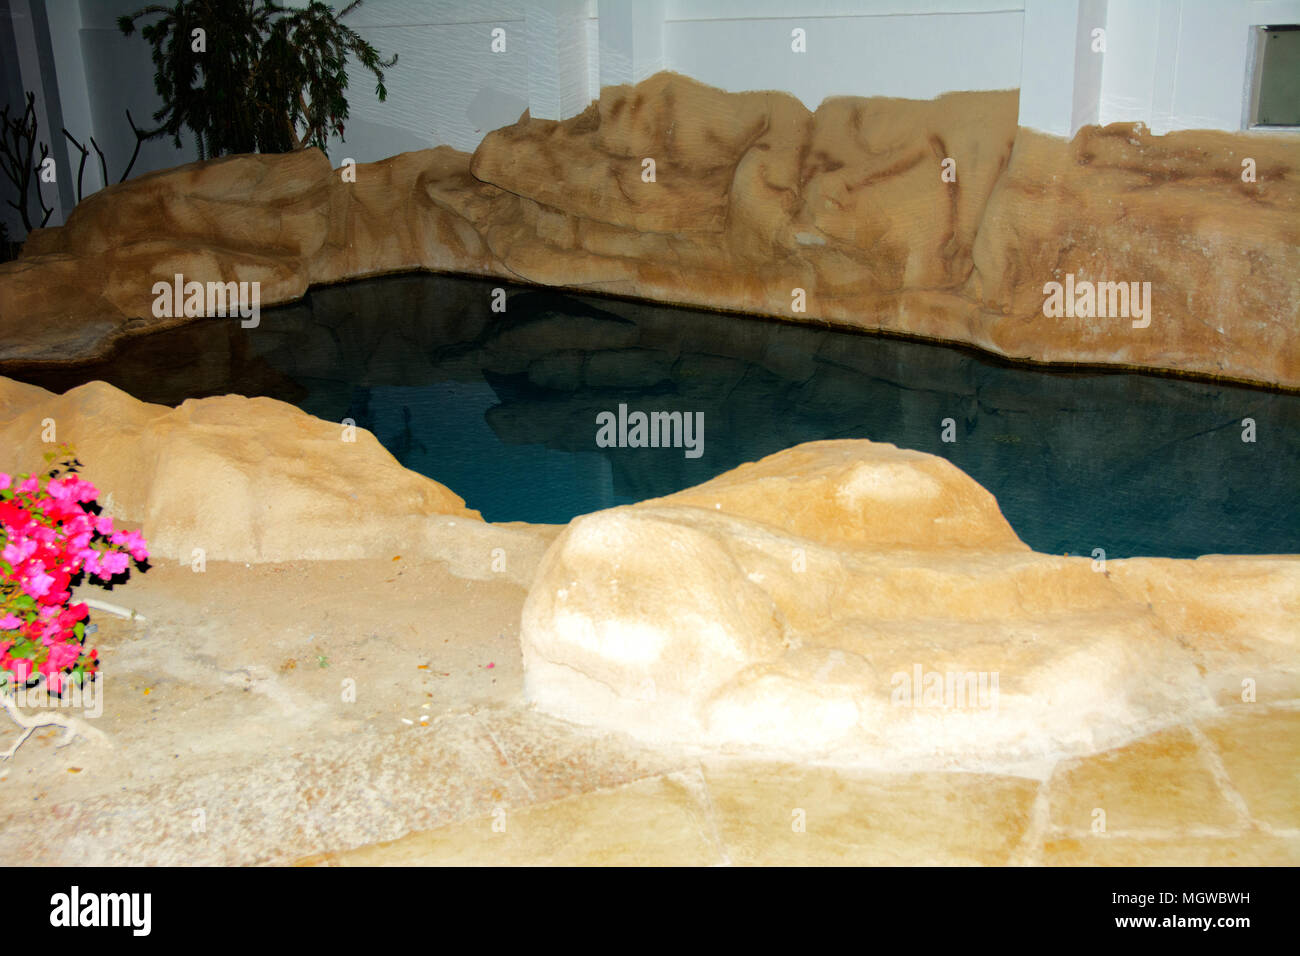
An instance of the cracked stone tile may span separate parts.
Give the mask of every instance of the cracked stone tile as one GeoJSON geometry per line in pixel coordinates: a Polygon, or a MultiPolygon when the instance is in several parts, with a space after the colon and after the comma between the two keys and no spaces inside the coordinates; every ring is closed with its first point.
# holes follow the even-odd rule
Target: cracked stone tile
{"type": "Polygon", "coordinates": [[[1198,742],[1188,729],[1178,728],[1156,733],[1120,748],[1062,762],[1050,782],[1050,822],[1066,835],[1090,835],[1096,820],[1111,834],[1140,832],[1173,835],[1193,830],[1224,830],[1242,825],[1239,813],[1223,793],[1198,742]]]}
{"type": "Polygon", "coordinates": [[[1017,777],[959,773],[853,774],[787,764],[706,764],[705,775],[721,835],[730,859],[737,864],[784,865],[938,865],[1007,864],[1029,826],[1038,781],[1017,777]]]}
{"type": "Polygon", "coordinates": [[[1257,710],[1242,708],[1221,719],[1202,723],[1201,728],[1220,759],[1230,784],[1241,796],[1253,820],[1277,828],[1300,830],[1300,710],[1283,709],[1257,710]]]}

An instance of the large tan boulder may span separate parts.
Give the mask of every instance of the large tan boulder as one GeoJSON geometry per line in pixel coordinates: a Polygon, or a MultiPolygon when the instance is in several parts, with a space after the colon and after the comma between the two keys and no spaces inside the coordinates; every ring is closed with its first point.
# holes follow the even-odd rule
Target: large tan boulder
{"type": "Polygon", "coordinates": [[[481,525],[480,516],[443,485],[402,468],[369,432],[317,419],[273,399],[229,396],[187,401],[176,409],[143,403],[103,382],[92,382],[60,396],[0,377],[0,471],[29,472],[41,469],[51,427],[56,442],[71,444],[85,465],[84,476],[101,490],[100,502],[115,518],[141,525],[153,556],[190,561],[198,548],[206,559],[255,562],[376,557],[428,552],[441,516],[481,525]]]}
{"type": "Polygon", "coordinates": [[[705,483],[657,500],[658,504],[712,509],[771,525],[791,535],[829,545],[879,548],[919,548],[951,550],[1027,550],[1003,517],[992,495],[943,458],[882,443],[851,441],[806,443],[753,463],[744,464],[705,483]]]}
{"type": "Polygon", "coordinates": [[[954,466],[937,457],[866,441],[829,441],[797,446],[675,495],[576,518],[544,557],[524,609],[522,635],[527,694],[539,708],[570,720],[619,730],[651,743],[870,766],[1031,766],[1038,759],[1104,749],[1185,717],[1212,712],[1228,666],[1264,676],[1294,671],[1300,561],[1259,559],[1233,566],[1200,561],[1099,562],[1033,553],[1013,534],[990,495],[954,466]],[[1223,641],[1237,641],[1237,656],[1211,653],[1223,641]],[[1264,588],[1258,618],[1244,597],[1264,588]],[[1202,613],[1189,613],[1182,597],[1191,595],[1202,613]],[[1215,622],[1235,613],[1239,622],[1221,629],[1215,622]]]}

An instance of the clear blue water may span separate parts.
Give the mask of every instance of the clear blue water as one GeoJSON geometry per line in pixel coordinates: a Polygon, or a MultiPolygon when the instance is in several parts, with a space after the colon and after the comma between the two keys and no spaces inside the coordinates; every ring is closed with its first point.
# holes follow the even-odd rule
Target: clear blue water
{"type": "Polygon", "coordinates": [[[1109,556],[1300,552],[1300,395],[1126,372],[1049,371],[998,362],[974,352],[899,339],[529,288],[507,287],[507,311],[491,312],[491,291],[501,282],[412,274],[316,289],[302,303],[266,311],[257,330],[219,319],[129,341],[107,363],[45,374],[12,369],[3,373],[58,389],[101,377],[146,400],[174,404],[187,398],[231,392],[278,397],[328,421],[350,418],[374,434],[403,464],[447,484],[489,520],[560,523],[582,513],[670,493],[799,442],[829,438],[870,438],[945,456],[990,490],[1021,538],[1038,551],[1083,554],[1102,547],[1109,556]],[[679,449],[597,447],[597,415],[622,403],[632,410],[704,413],[703,454],[692,460],[679,449]],[[1255,420],[1255,442],[1242,442],[1245,418],[1255,420]],[[943,419],[953,419],[955,442],[942,441],[943,419]]]}

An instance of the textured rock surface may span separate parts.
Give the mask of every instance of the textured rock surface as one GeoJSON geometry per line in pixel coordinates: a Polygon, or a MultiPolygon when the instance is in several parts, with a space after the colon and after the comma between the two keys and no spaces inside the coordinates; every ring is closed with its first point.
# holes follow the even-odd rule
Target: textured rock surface
{"type": "Polygon", "coordinates": [[[511,815],[507,834],[493,829],[496,811],[353,852],[317,854],[308,863],[347,866],[461,864],[469,862],[569,865],[1208,865],[1294,865],[1300,858],[1300,803],[1293,777],[1276,769],[1297,764],[1300,714],[1290,705],[1239,704],[1229,715],[1158,732],[1126,746],[1083,758],[1061,760],[1045,770],[1040,778],[960,772],[879,773],[781,763],[681,759],[678,770],[536,806],[511,815]],[[1098,809],[1104,810],[1106,829],[1098,832],[1098,809]],[[806,830],[791,826],[797,818],[806,821],[806,830]]]}
{"type": "MultiPolygon", "coordinates": [[[[114,590],[112,599],[145,615],[134,621],[94,614],[107,694],[97,728],[110,736],[112,749],[82,741],[57,749],[54,733],[38,731],[0,771],[0,848],[15,865],[277,865],[305,857],[322,864],[968,864],[1293,865],[1300,861],[1299,714],[1295,699],[1261,683],[1258,702],[1224,699],[1222,712],[1099,754],[1050,762],[1031,775],[928,771],[896,773],[706,758],[639,746],[620,735],[593,732],[538,713],[523,699],[518,627],[524,589],[499,578],[473,582],[452,576],[441,562],[384,559],[278,564],[211,563],[205,575],[165,562],[114,590]],[[357,702],[341,700],[340,679],[358,680],[357,702]],[[195,808],[206,808],[205,832],[195,833],[195,808]],[[791,828],[796,808],[806,817],[806,832],[791,828]],[[1106,811],[1106,832],[1095,831],[1098,807],[1106,811]]],[[[14,730],[0,717],[0,741],[12,743],[14,730]]]]}
{"type": "Polygon", "coordinates": [[[1042,361],[1147,366],[1300,387],[1300,345],[1293,333],[1300,307],[1300,137],[1192,132],[1156,137],[1129,125],[1084,129],[1070,144],[1017,128],[1016,93],[952,93],[930,102],[834,97],[812,112],[784,93],[727,93],[672,74],[659,74],[634,87],[610,87],[584,114],[561,123],[528,119],[488,135],[472,157],[446,148],[411,153],[356,168],[356,183],[345,183],[319,152],[226,158],[157,173],[102,191],[80,205],[64,228],[35,232],[18,262],[0,266],[0,361],[62,361],[103,352],[116,337],[175,322],[151,316],[152,283],[180,272],[192,280],[260,280],[263,305],[295,299],[311,284],[412,269],[460,271],[803,320],[820,320],[968,343],[1011,357],[1042,361]],[[1151,326],[1135,330],[1129,318],[1045,318],[1043,286],[1070,273],[1082,281],[1151,282],[1151,326]],[[807,312],[791,313],[793,288],[807,292],[807,312]],[[1242,158],[1255,159],[1257,182],[1242,183],[1242,158]],[[940,179],[943,160],[956,160],[956,182],[940,179]],[[641,179],[646,158],[655,159],[655,182],[641,179]]]}
{"type": "MultiPolygon", "coordinates": [[[[231,396],[188,401],[175,409],[142,403],[102,382],[90,383],[60,396],[0,377],[0,470],[24,472],[38,470],[52,445],[43,442],[47,422],[53,424],[57,441],[70,443],[86,465],[84,475],[102,491],[101,503],[120,520],[141,524],[154,556],[190,561],[196,547],[210,560],[261,561],[379,557],[400,553],[446,556],[444,545],[455,538],[461,548],[473,547],[476,529],[488,529],[462,499],[438,483],[403,469],[369,432],[357,428],[354,442],[343,441],[343,426],[319,420],[279,401],[231,396]]],[[[491,545],[484,546],[479,560],[486,570],[491,545]]]]}
{"type": "Polygon", "coordinates": [[[992,192],[973,250],[975,268],[965,291],[982,302],[985,313],[998,313],[972,341],[998,352],[1051,361],[1112,362],[1188,369],[1187,357],[1196,356],[1195,367],[1213,373],[1296,387],[1300,382],[1300,305],[1296,304],[1300,285],[1300,136],[1277,137],[1202,131],[1155,137],[1124,123],[1105,128],[1085,127],[1070,144],[1021,129],[1009,167],[992,192]],[[1152,314],[1149,328],[1135,329],[1127,319],[1043,319],[1043,282],[1064,282],[1066,273],[1078,280],[1151,282],[1152,314]],[[1242,160],[1249,156],[1257,165],[1257,182],[1243,183],[1242,160]]]}
{"type": "MultiPolygon", "coordinates": [[[[324,448],[337,429],[269,400],[203,399],[169,411],[96,384],[61,397],[0,378],[0,470],[39,460],[44,417],[81,449],[114,514],[140,516],[153,539],[231,542],[260,507],[298,508],[304,462],[337,478],[310,497],[338,510],[362,467],[395,493],[351,517],[349,543],[374,550],[366,560],[246,564],[239,551],[196,576],[185,562],[161,561],[113,591],[111,599],[144,615],[131,621],[95,613],[107,691],[101,721],[113,748],[82,741],[56,749],[53,733],[37,733],[0,771],[0,846],[17,863],[177,865],[307,862],[328,864],[553,863],[1294,865],[1300,859],[1297,748],[1300,559],[1112,560],[1103,575],[1086,562],[1034,554],[1017,541],[986,491],[934,457],[860,441],[803,445],[672,497],[579,519],[555,544],[527,601],[544,530],[494,527],[466,516],[445,488],[403,472],[359,432],[355,465],[324,448]],[[930,669],[1000,667],[998,712],[892,707],[889,673],[912,662],[930,669]],[[579,717],[665,743],[685,731],[750,756],[795,753],[786,765],[696,754],[554,719],[527,704],[546,677],[545,693],[579,717]],[[488,538],[510,551],[511,575],[485,574],[488,538]],[[537,624],[555,623],[558,586],[568,589],[565,628],[539,642],[537,624]],[[393,526],[443,528],[444,538],[414,541],[393,526]],[[162,479],[183,459],[190,498],[162,479]],[[574,664],[536,666],[539,643],[574,664]],[[582,709],[616,690],[618,699],[594,717],[582,709]],[[454,518],[423,513],[432,504],[460,511],[454,518]],[[806,814],[807,832],[792,831],[793,810],[806,814]],[[348,677],[359,683],[355,699],[338,692],[348,677]],[[610,615],[587,628],[586,610],[610,615]]],[[[312,555],[339,545],[335,527],[298,510],[292,546],[312,555]]],[[[260,546],[288,548],[273,521],[260,546]]]]}
{"type": "Polygon", "coordinates": [[[547,713],[624,731],[644,741],[871,766],[959,765],[992,768],[1111,747],[1162,726],[1213,712],[1215,695],[1255,672],[1293,673],[1300,615],[1300,559],[1094,562],[1033,553],[1017,539],[988,493],[944,459],[865,440],[801,445],[673,496],[577,518],[548,550],[524,608],[522,636],[527,695],[547,713]]]}

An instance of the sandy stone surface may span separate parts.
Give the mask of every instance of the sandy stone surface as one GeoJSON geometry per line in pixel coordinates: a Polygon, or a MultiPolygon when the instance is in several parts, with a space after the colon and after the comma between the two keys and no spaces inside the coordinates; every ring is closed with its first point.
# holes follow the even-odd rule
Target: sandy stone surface
{"type": "MultiPolygon", "coordinates": [[[[499,806],[476,817],[350,852],[312,854],[299,862],[325,866],[538,864],[545,865],[766,865],[1293,866],[1300,862],[1300,830],[1293,823],[1278,825],[1244,799],[1253,777],[1237,767],[1258,764],[1259,748],[1241,739],[1220,744],[1198,725],[1190,725],[1079,761],[1058,762],[1036,777],[949,772],[867,773],[789,763],[683,759],[673,771],[527,808],[499,806]]],[[[1300,738],[1300,714],[1294,701],[1279,706],[1247,705],[1229,720],[1244,734],[1282,733],[1293,763],[1270,770],[1267,791],[1295,814],[1295,741],[1300,738]]]]}
{"type": "MultiPolygon", "coordinates": [[[[40,731],[0,767],[0,845],[16,864],[988,864],[1168,863],[1293,864],[1300,862],[1299,699],[1295,650],[1299,561],[1288,557],[1113,561],[1102,574],[1084,560],[1035,555],[1014,538],[989,494],[945,461],[864,441],[804,445],[675,496],[585,517],[565,527],[494,524],[433,513],[403,520],[450,523],[416,550],[386,537],[383,504],[353,529],[378,552],[359,559],[193,560],[166,554],[113,590],[83,589],[122,612],[93,611],[103,712],[85,719],[105,741],[40,731]],[[868,680],[919,659],[930,668],[996,666],[1004,670],[998,714],[867,706],[882,689],[868,680]],[[558,717],[546,711],[592,705],[593,681],[615,695],[608,708],[558,717]],[[558,587],[572,587],[571,622],[555,630],[558,587]],[[860,709],[848,743],[835,735],[846,701],[860,709]],[[484,569],[483,544],[502,548],[505,566],[484,569]],[[793,571],[791,547],[804,548],[805,570],[793,571]],[[539,649],[556,658],[538,669],[539,649]]],[[[173,413],[95,386],[61,397],[2,380],[0,470],[24,468],[15,458],[48,412],[106,443],[95,480],[150,482],[172,450],[206,440],[218,467],[186,472],[196,491],[220,495],[227,466],[247,453],[243,443],[214,440],[205,407],[239,417],[244,434],[275,423],[269,447],[326,425],[281,406],[230,397],[177,416],[152,458],[130,444],[173,413]]],[[[263,461],[259,502],[296,502],[284,449],[263,461]]],[[[202,511],[201,535],[220,535],[220,523],[202,511]]],[[[319,547],[304,525],[299,548],[319,547]]]]}
{"type": "Polygon", "coordinates": [[[988,493],[945,459],[866,440],[801,444],[672,496],[576,518],[546,553],[524,608],[522,636],[527,695],[543,710],[564,718],[620,730],[646,742],[854,767],[1025,771],[1041,760],[1094,752],[1217,710],[1215,697],[1268,683],[1272,693],[1295,693],[1300,626],[1300,560],[1293,557],[1180,561],[1146,559],[1105,563],[1033,553],[1017,539],[988,493]]]}
{"type": "Polygon", "coordinates": [[[526,800],[528,792],[504,766],[499,741],[518,741],[521,750],[545,732],[516,712],[522,676],[517,639],[521,587],[504,580],[470,581],[452,576],[441,562],[392,557],[382,560],[265,564],[210,562],[203,573],[165,561],[108,594],[91,587],[84,592],[134,610],[146,619],[130,621],[95,611],[95,640],[104,662],[102,717],[85,720],[108,736],[109,746],[79,740],[61,749],[54,731],[41,731],[0,768],[0,841],[16,862],[57,864],[215,864],[282,863],[322,848],[340,849],[403,835],[475,813],[485,800],[526,800]]]}
{"type": "Polygon", "coordinates": [[[1300,388],[1300,348],[1294,335],[1300,300],[1300,135],[1182,131],[1159,137],[1131,124],[1084,128],[1070,143],[1017,127],[1016,92],[950,93],[932,101],[832,97],[813,112],[784,92],[729,93],[663,72],[634,87],[608,87],[584,114],[559,123],[528,118],[489,134],[471,157],[442,146],[356,167],[356,182],[345,182],[320,152],[229,157],[158,172],[101,191],[79,205],[64,227],[33,232],[19,261],[0,266],[0,362],[55,363],[103,355],[118,338],[186,321],[153,315],[153,284],[179,274],[199,282],[259,281],[262,306],[298,299],[310,285],[415,269],[462,272],[676,303],[897,332],[973,345],[1018,360],[1157,368],[1300,388]],[[1130,313],[1044,315],[1044,285],[1071,277],[1081,283],[1150,283],[1149,323],[1130,313]],[[1242,181],[1243,158],[1255,160],[1255,182],[1242,181]],[[805,293],[805,311],[794,311],[794,289],[805,293]],[[653,182],[642,179],[647,158],[656,162],[653,182]],[[955,180],[943,178],[945,160],[955,161],[955,180]]]}
{"type": "Polygon", "coordinates": [[[175,409],[143,403],[103,382],[93,382],[58,395],[0,377],[0,442],[8,468],[26,473],[41,468],[44,453],[66,441],[85,460],[85,478],[104,490],[103,504],[120,519],[141,524],[154,555],[171,559],[269,561],[382,557],[396,548],[408,555],[447,556],[472,577],[492,574],[492,551],[496,547],[527,548],[530,539],[506,528],[488,525],[447,487],[401,467],[367,430],[321,421],[290,405],[270,399],[229,396],[187,401],[175,409]]]}

